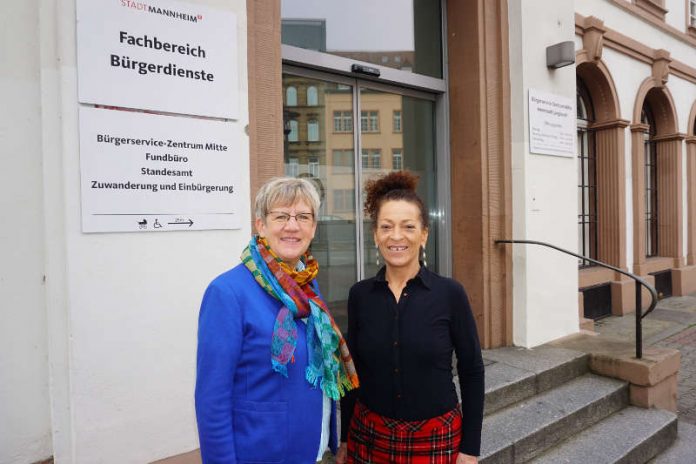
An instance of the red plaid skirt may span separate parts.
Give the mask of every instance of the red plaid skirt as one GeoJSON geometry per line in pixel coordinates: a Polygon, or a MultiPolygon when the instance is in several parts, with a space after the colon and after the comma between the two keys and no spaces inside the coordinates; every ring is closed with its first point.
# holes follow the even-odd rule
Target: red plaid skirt
{"type": "Polygon", "coordinates": [[[461,436],[461,413],[458,407],[442,415],[427,420],[411,421],[387,418],[371,411],[358,401],[355,406],[348,436],[347,464],[385,464],[389,463],[406,464],[452,464],[456,462],[461,436]]]}

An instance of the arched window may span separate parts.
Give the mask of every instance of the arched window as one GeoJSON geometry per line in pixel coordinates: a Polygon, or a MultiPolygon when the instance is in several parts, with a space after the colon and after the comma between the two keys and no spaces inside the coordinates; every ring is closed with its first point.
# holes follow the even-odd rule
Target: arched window
{"type": "MultiPolygon", "coordinates": [[[[594,113],[591,98],[582,80],[577,78],[577,145],[578,167],[578,217],[579,239],[579,254],[588,258],[597,259],[597,198],[596,153],[593,131],[589,128],[594,119],[594,113]]],[[[591,266],[590,262],[581,259],[578,266],[583,267],[591,266]]]]}
{"type": "Polygon", "coordinates": [[[290,131],[288,134],[288,141],[291,142],[297,142],[299,139],[298,126],[298,122],[295,120],[290,120],[289,123],[289,127],[290,131]]]}
{"type": "Polygon", "coordinates": [[[310,142],[315,142],[319,141],[319,124],[317,120],[312,119],[308,121],[307,126],[307,140],[310,142]]]}
{"type": "Polygon", "coordinates": [[[286,106],[297,106],[297,89],[293,86],[289,86],[286,90],[286,106]]]}
{"type": "Polygon", "coordinates": [[[657,168],[657,151],[654,139],[656,132],[656,127],[652,109],[646,101],[643,105],[641,113],[641,123],[648,125],[648,129],[644,134],[644,158],[645,204],[646,250],[646,257],[658,256],[658,203],[657,168]]]}
{"type": "Polygon", "coordinates": [[[309,86],[307,89],[307,105],[310,106],[317,106],[318,104],[318,92],[316,87],[314,86],[309,86]]]}

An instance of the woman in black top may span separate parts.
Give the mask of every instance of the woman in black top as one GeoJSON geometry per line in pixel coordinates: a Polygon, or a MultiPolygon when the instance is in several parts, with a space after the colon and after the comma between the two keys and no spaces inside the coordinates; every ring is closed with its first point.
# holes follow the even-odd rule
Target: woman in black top
{"type": "Polygon", "coordinates": [[[375,243],[386,264],[375,277],[359,282],[351,288],[348,303],[348,327],[347,342],[361,382],[360,388],[348,394],[341,402],[342,416],[341,446],[337,455],[337,463],[420,463],[475,464],[480,451],[484,390],[484,370],[475,322],[463,287],[458,283],[428,270],[418,259],[428,237],[428,214],[422,201],[415,192],[417,177],[401,170],[368,182],[365,209],[372,219],[375,243]],[[452,352],[457,356],[457,368],[462,399],[460,412],[452,374],[452,352]]]}

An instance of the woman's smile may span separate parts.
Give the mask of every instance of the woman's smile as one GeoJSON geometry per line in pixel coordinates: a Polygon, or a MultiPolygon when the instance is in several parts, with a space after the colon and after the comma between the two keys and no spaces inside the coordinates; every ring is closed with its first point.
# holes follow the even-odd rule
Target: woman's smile
{"type": "Polygon", "coordinates": [[[374,240],[387,265],[393,267],[405,267],[417,270],[419,266],[419,255],[421,247],[425,246],[427,239],[428,231],[421,225],[420,211],[416,205],[410,202],[399,200],[386,201],[381,207],[374,234],[374,240]]]}
{"type": "Polygon", "coordinates": [[[258,231],[261,236],[266,238],[273,252],[291,267],[295,266],[301,257],[308,249],[316,231],[316,225],[311,208],[305,201],[298,201],[292,205],[284,206],[274,205],[266,218],[257,218],[256,225],[258,231]]]}

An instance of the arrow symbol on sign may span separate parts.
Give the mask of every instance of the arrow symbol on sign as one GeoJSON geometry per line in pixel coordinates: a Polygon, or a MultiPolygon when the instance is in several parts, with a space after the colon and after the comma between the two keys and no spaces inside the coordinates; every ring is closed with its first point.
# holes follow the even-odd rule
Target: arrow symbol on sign
{"type": "Polygon", "coordinates": [[[176,222],[171,222],[167,224],[174,225],[184,225],[188,224],[189,228],[195,223],[189,218],[187,221],[181,221],[177,220],[176,222]]]}

